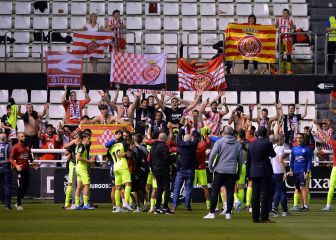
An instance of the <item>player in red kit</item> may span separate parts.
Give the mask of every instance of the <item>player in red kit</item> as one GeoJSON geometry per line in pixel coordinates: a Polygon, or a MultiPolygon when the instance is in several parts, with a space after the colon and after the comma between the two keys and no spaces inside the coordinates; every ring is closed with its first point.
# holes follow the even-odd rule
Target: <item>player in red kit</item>
{"type": "Polygon", "coordinates": [[[25,142],[25,134],[21,132],[17,134],[18,143],[11,148],[10,158],[10,162],[16,170],[17,172],[18,179],[17,198],[17,202],[15,206],[16,206],[17,210],[23,210],[22,205],[21,207],[21,202],[25,195],[28,189],[29,183],[29,160],[35,168],[36,167],[37,167],[33,160],[30,148],[29,147],[25,142]]]}

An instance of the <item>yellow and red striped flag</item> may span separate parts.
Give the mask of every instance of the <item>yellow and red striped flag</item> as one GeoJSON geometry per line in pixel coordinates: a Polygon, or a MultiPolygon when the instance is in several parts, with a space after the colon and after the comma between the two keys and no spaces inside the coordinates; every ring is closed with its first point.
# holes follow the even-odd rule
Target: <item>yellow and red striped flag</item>
{"type": "Polygon", "coordinates": [[[271,63],[275,63],[276,39],[276,28],[272,25],[256,25],[242,24],[230,23],[227,28],[226,37],[225,53],[227,61],[244,60],[251,60],[260,62],[271,63]]]}
{"type": "Polygon", "coordinates": [[[134,130],[131,124],[83,124],[82,126],[81,124],[81,129],[90,129],[92,132],[91,140],[90,155],[105,155],[107,151],[106,147],[105,149],[105,144],[113,138],[117,130],[125,129],[131,131],[129,132],[134,132],[134,130]]]}

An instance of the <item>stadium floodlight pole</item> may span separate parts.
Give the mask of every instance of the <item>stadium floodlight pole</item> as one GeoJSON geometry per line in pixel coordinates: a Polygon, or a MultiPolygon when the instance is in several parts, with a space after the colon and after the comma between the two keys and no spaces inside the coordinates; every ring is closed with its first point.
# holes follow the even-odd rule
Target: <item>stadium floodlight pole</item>
{"type": "Polygon", "coordinates": [[[325,51],[324,49],[325,53],[325,62],[324,64],[325,68],[324,75],[327,75],[327,66],[328,56],[328,52],[327,48],[329,47],[327,47],[328,43],[329,33],[328,31],[325,35],[325,51]]]}

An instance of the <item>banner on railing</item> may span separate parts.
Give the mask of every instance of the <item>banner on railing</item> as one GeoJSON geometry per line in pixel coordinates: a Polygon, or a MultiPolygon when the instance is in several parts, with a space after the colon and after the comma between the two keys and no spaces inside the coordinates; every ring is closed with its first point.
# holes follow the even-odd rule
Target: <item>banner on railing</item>
{"type": "Polygon", "coordinates": [[[276,28],[271,25],[256,25],[242,24],[230,23],[227,28],[226,37],[225,53],[227,61],[244,60],[251,60],[260,62],[271,63],[275,63],[276,39],[276,28]]]}
{"type": "MultiPolygon", "coordinates": [[[[137,94],[135,93],[141,92],[145,94],[154,94],[156,91],[159,95],[160,94],[163,92],[159,90],[147,89],[135,89],[129,88],[128,90],[127,88],[127,92],[133,93],[137,94]]],[[[173,91],[164,91],[166,97],[167,96],[175,96],[179,93],[177,93],[173,91]]]]}
{"type": "Polygon", "coordinates": [[[83,124],[82,126],[81,124],[81,129],[90,129],[92,132],[91,140],[90,155],[105,155],[107,151],[105,147],[105,143],[109,141],[113,138],[116,131],[121,129],[125,129],[131,131],[129,132],[134,132],[134,130],[131,124],[83,124]]]}
{"type": "Polygon", "coordinates": [[[167,54],[137,54],[118,52],[114,52],[111,58],[111,71],[110,82],[115,82],[128,85],[151,85],[166,84],[166,70],[167,54]]]}
{"type": "Polygon", "coordinates": [[[219,56],[212,60],[204,64],[192,65],[188,63],[183,59],[178,59],[178,73],[179,91],[198,91],[202,90],[211,91],[211,90],[216,91],[223,90],[227,88],[227,84],[225,79],[223,59],[223,55],[219,55],[219,56]]]}
{"type": "Polygon", "coordinates": [[[75,55],[67,52],[53,51],[46,51],[46,67],[48,87],[62,87],[66,85],[74,87],[80,87],[82,84],[83,60],[81,56],[75,55]]]}
{"type": "Polygon", "coordinates": [[[93,57],[96,58],[104,58],[104,51],[110,44],[113,41],[114,37],[113,37],[111,32],[74,32],[73,41],[73,46],[72,53],[81,55],[85,58],[93,57]]]}

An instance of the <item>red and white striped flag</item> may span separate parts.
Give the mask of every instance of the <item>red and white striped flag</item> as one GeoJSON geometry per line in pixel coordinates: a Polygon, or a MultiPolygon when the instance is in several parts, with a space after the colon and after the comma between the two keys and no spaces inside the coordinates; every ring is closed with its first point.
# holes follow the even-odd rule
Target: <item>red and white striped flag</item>
{"type": "Polygon", "coordinates": [[[113,37],[111,32],[74,32],[72,53],[74,54],[78,54],[83,55],[84,58],[94,57],[97,58],[104,58],[104,51],[110,44],[113,40],[114,37],[113,37]]]}
{"type": "Polygon", "coordinates": [[[212,60],[207,63],[199,65],[194,65],[188,64],[184,59],[178,59],[178,71],[179,91],[198,91],[202,90],[211,91],[209,90],[218,91],[223,90],[227,88],[227,84],[225,80],[223,59],[223,55],[219,55],[219,56],[212,60]]]}

